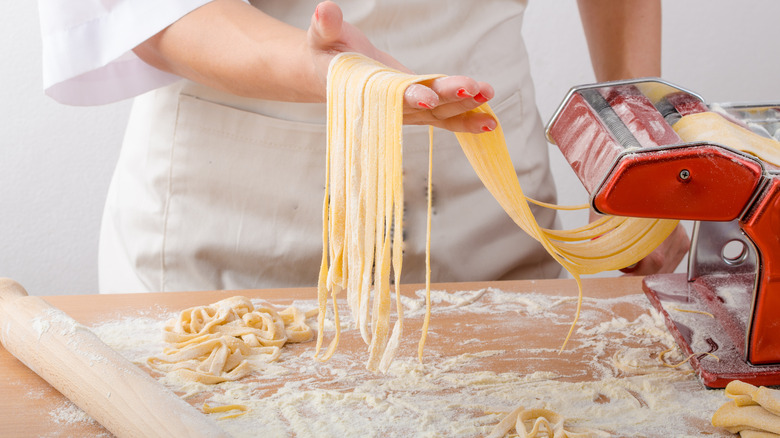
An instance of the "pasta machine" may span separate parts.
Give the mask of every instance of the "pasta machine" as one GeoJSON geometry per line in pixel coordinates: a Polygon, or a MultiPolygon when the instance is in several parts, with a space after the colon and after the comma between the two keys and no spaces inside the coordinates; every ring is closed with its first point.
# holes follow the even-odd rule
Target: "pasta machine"
{"type": "Polygon", "coordinates": [[[547,140],[557,145],[590,195],[590,206],[601,214],[694,221],[687,273],[650,275],[643,279],[643,289],[650,302],[663,316],[666,324],[682,351],[690,356],[690,363],[705,387],[719,388],[736,379],[763,386],[780,385],[780,168],[749,154],[715,141],[683,142],[672,127],[684,116],[707,111],[719,113],[733,123],[751,131],[750,135],[780,137],[780,105],[707,104],[700,96],[662,80],[652,78],[600,83],[572,88],[546,128],[547,140]]]}

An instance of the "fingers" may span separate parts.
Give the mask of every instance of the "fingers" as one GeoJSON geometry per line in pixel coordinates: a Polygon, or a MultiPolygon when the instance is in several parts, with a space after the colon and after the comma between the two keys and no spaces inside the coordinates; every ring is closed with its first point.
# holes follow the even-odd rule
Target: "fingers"
{"type": "Polygon", "coordinates": [[[487,83],[475,81],[476,80],[463,76],[449,76],[434,80],[431,86],[432,90],[442,97],[441,105],[434,109],[434,114],[439,118],[444,119],[475,108],[493,98],[494,92],[492,87],[487,83]]]}
{"type": "Polygon", "coordinates": [[[480,112],[468,112],[444,119],[438,119],[431,116],[430,111],[425,112],[417,112],[410,114],[404,115],[404,123],[411,125],[429,125],[455,132],[465,132],[479,134],[477,133],[488,132],[495,130],[498,124],[489,114],[480,112]]]}
{"type": "Polygon", "coordinates": [[[663,266],[663,256],[654,252],[649,255],[632,266],[619,270],[627,275],[634,276],[641,276],[660,273],[661,269],[663,266]]]}
{"type": "Polygon", "coordinates": [[[488,83],[480,82],[464,76],[448,76],[433,80],[429,85],[415,84],[407,88],[405,95],[405,114],[404,123],[409,124],[428,124],[457,132],[466,132],[477,133],[495,130],[497,126],[497,121],[487,114],[469,112],[494,97],[494,90],[488,83]]]}
{"type": "Polygon", "coordinates": [[[404,72],[411,73],[403,65],[388,54],[376,48],[361,31],[343,20],[343,13],[339,6],[331,1],[325,1],[318,4],[312,15],[307,37],[309,46],[314,54],[324,59],[323,63],[328,64],[337,53],[346,52],[352,52],[361,53],[386,65],[404,72]]]}
{"type": "Polygon", "coordinates": [[[407,107],[411,109],[430,109],[436,118],[443,119],[457,115],[475,108],[491,99],[494,95],[493,88],[488,84],[463,76],[446,76],[434,80],[427,86],[415,84],[407,88],[405,95],[407,107]]]}
{"type": "Polygon", "coordinates": [[[404,98],[406,107],[405,112],[406,113],[414,112],[414,110],[431,110],[439,106],[440,102],[438,94],[429,87],[419,84],[412,84],[405,90],[404,98]]]}
{"type": "Polygon", "coordinates": [[[326,47],[337,41],[341,36],[342,31],[343,15],[341,9],[334,3],[330,1],[326,1],[318,4],[312,16],[309,32],[309,36],[313,45],[321,47],[326,47]]]}
{"type": "MultiPolygon", "coordinates": [[[[429,83],[411,85],[404,93],[404,124],[427,124],[457,132],[466,132],[477,133],[494,130],[498,124],[490,115],[469,112],[491,99],[494,95],[493,88],[488,84],[463,76],[448,76],[433,80],[429,83]]],[[[391,56],[375,48],[361,32],[343,21],[343,14],[338,5],[331,1],[324,1],[318,4],[312,16],[307,41],[318,59],[314,69],[322,74],[327,71],[327,64],[336,52],[351,51],[362,53],[386,65],[407,73],[412,73],[391,56]]]]}
{"type": "Polygon", "coordinates": [[[630,275],[647,275],[659,273],[673,273],[682,260],[690,247],[690,240],[683,226],[678,224],[678,225],[669,237],[652,253],[640,261],[634,266],[622,269],[621,272],[630,275]]]}

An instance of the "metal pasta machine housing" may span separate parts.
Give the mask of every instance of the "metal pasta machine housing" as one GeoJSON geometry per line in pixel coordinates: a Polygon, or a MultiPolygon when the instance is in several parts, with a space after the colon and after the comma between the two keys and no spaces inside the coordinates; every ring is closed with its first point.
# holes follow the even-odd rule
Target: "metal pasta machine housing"
{"type": "Polygon", "coordinates": [[[672,127],[684,115],[714,110],[731,121],[760,135],[777,137],[780,127],[780,105],[753,105],[707,104],[697,95],[658,78],[600,83],[572,88],[548,125],[546,133],[549,141],[557,145],[590,195],[591,206],[598,213],[622,216],[690,220],[694,222],[687,273],[650,275],[643,279],[643,289],[653,306],[663,315],[666,325],[685,354],[692,355],[690,362],[705,387],[720,388],[737,379],[758,385],[780,385],[780,169],[751,155],[715,142],[684,143],[672,127]]]}

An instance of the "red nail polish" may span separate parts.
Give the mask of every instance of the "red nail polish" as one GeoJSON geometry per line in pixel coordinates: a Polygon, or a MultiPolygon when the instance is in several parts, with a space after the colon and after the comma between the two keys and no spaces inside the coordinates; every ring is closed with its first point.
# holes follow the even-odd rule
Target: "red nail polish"
{"type": "Polygon", "coordinates": [[[461,98],[472,97],[465,89],[462,88],[457,91],[457,96],[461,98]]]}
{"type": "Polygon", "coordinates": [[[433,107],[427,103],[422,101],[420,101],[419,103],[418,101],[418,106],[428,109],[432,109],[433,107]]]}
{"type": "Polygon", "coordinates": [[[482,93],[478,93],[475,97],[474,95],[474,100],[480,103],[484,103],[488,101],[489,99],[485,97],[482,93]]]}
{"type": "Polygon", "coordinates": [[[486,132],[490,132],[494,129],[486,125],[482,127],[482,131],[486,132]]]}
{"type": "Polygon", "coordinates": [[[316,21],[319,21],[319,5],[315,8],[314,17],[316,21]]]}

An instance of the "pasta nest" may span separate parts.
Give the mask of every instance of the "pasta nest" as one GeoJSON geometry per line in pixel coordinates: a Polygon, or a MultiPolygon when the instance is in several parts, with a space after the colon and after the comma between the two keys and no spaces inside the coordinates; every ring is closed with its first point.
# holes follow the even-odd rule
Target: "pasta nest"
{"type": "Polygon", "coordinates": [[[171,346],[164,349],[162,354],[147,359],[148,366],[163,372],[174,372],[184,379],[209,384],[240,379],[256,369],[253,365],[276,361],[281,353],[281,347],[288,342],[304,342],[313,338],[313,331],[306,323],[306,319],[312,315],[291,306],[279,312],[272,305],[265,303],[255,306],[250,299],[236,295],[207,306],[192,307],[181,312],[178,317],[170,319],[164,326],[163,339],[171,346]]]}

